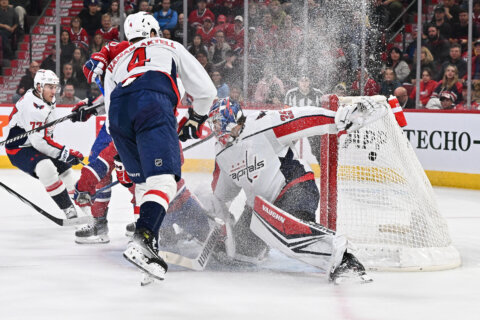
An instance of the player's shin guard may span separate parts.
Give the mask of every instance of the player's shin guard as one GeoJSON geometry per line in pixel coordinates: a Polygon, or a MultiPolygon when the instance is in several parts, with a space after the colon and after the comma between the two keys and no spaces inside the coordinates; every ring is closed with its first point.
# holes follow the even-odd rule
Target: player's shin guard
{"type": "Polygon", "coordinates": [[[260,197],[256,197],[254,207],[254,212],[250,226],[253,232],[264,241],[271,246],[276,248],[285,254],[291,257],[302,261],[328,272],[337,267],[340,263],[345,252],[347,241],[343,236],[336,236],[334,232],[316,223],[303,221],[278,208],[260,197]]]}

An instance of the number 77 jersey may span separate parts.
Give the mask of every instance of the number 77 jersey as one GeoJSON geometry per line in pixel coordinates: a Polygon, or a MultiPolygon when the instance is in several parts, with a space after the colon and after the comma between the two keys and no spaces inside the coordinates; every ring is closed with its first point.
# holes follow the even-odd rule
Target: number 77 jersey
{"type": "Polygon", "coordinates": [[[166,39],[155,37],[153,38],[147,38],[131,45],[115,56],[108,65],[105,75],[105,104],[107,115],[110,102],[110,95],[118,84],[121,83],[126,86],[145,73],[149,71],[154,71],[163,73],[168,77],[170,81],[156,84],[152,84],[155,90],[177,98],[177,103],[181,102],[177,85],[177,75],[182,82],[186,90],[193,99],[193,108],[199,114],[207,114],[216,94],[216,89],[206,71],[196,59],[180,43],[166,39]]]}

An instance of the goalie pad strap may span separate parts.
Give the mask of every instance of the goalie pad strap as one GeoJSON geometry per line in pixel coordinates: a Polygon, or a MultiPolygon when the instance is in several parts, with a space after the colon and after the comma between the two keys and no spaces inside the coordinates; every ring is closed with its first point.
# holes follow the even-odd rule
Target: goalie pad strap
{"type": "Polygon", "coordinates": [[[303,182],[311,180],[314,180],[314,176],[313,172],[309,172],[304,175],[291,181],[282,189],[280,193],[276,199],[276,201],[283,197],[284,194],[291,188],[297,184],[303,182]]]}

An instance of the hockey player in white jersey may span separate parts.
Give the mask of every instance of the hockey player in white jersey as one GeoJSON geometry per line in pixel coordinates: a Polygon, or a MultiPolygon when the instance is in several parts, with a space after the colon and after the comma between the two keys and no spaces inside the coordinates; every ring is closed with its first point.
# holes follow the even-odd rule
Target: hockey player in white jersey
{"type": "Polygon", "coordinates": [[[352,254],[346,252],[346,239],[342,236],[336,236],[334,231],[325,228],[315,223],[315,214],[319,201],[319,193],[312,170],[305,162],[298,158],[294,145],[295,140],[315,135],[335,134],[342,130],[353,131],[384,115],[387,111],[385,104],[379,104],[371,100],[364,100],[357,104],[340,108],[338,112],[316,107],[304,107],[292,108],[275,111],[261,111],[245,116],[237,103],[231,101],[227,98],[217,101],[210,110],[208,122],[217,138],[215,171],[212,184],[215,212],[227,221],[232,221],[226,205],[235,198],[242,188],[246,195],[246,208],[232,229],[233,237],[225,242],[227,254],[235,259],[251,261],[264,255],[267,248],[264,241],[288,255],[318,267],[330,274],[330,280],[336,280],[342,273],[351,272],[363,281],[370,281],[362,265],[352,254]]]}
{"type": "MultiPolygon", "coordinates": [[[[69,220],[78,216],[67,191],[73,192],[75,180],[71,166],[78,164],[83,160],[83,156],[80,152],[70,149],[66,146],[58,143],[53,138],[53,126],[34,133],[22,139],[6,144],[6,152],[12,164],[35,178],[38,178],[45,187],[48,193],[59,207],[64,211],[69,220]]],[[[52,71],[40,69],[36,74],[34,80],[34,88],[29,90],[25,94],[16,104],[9,118],[9,139],[55,120],[55,97],[60,79],[52,71]]]]}
{"type": "Polygon", "coordinates": [[[208,117],[207,115],[216,93],[215,87],[206,72],[197,60],[180,44],[174,41],[150,36],[152,31],[159,35],[159,26],[155,19],[144,11],[127,16],[124,26],[125,34],[131,45],[116,56],[107,67],[105,77],[105,106],[108,117],[108,128],[128,175],[142,193],[136,195],[140,205],[140,216],[136,223],[136,231],[124,254],[125,258],[157,279],[162,280],[169,266],[158,255],[156,237],[170,202],[175,195],[177,188],[176,182],[181,178],[181,163],[178,139],[184,140],[199,137],[198,129],[208,117]],[[175,109],[180,100],[176,80],[178,75],[186,90],[193,98],[193,107],[189,112],[189,118],[182,126],[178,135],[175,109]]]}

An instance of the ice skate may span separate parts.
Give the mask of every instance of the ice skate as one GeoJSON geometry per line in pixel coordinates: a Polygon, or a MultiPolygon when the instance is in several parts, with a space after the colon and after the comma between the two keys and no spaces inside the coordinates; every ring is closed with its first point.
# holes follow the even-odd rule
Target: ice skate
{"type": "Polygon", "coordinates": [[[341,263],[330,272],[329,281],[336,284],[349,283],[368,283],[374,281],[371,277],[366,274],[364,267],[353,254],[345,252],[342,259],[341,263]]]}
{"type": "Polygon", "coordinates": [[[94,218],[93,224],[87,225],[80,229],[75,232],[76,237],[75,242],[79,244],[92,244],[107,243],[109,242],[108,229],[108,222],[106,217],[100,217],[98,218],[94,218]]]}
{"type": "Polygon", "coordinates": [[[72,204],[71,206],[63,210],[68,220],[69,219],[74,219],[78,217],[75,207],[72,204]]]}
{"type": "Polygon", "coordinates": [[[131,238],[133,235],[135,231],[136,227],[136,223],[134,222],[127,224],[125,234],[125,236],[131,238]]]}
{"type": "Polygon", "coordinates": [[[150,231],[146,229],[135,230],[131,243],[130,241],[123,255],[129,261],[143,271],[147,273],[152,277],[159,280],[163,280],[168,268],[168,266],[162,258],[158,255],[157,242],[156,237],[154,237],[150,231]]]}

